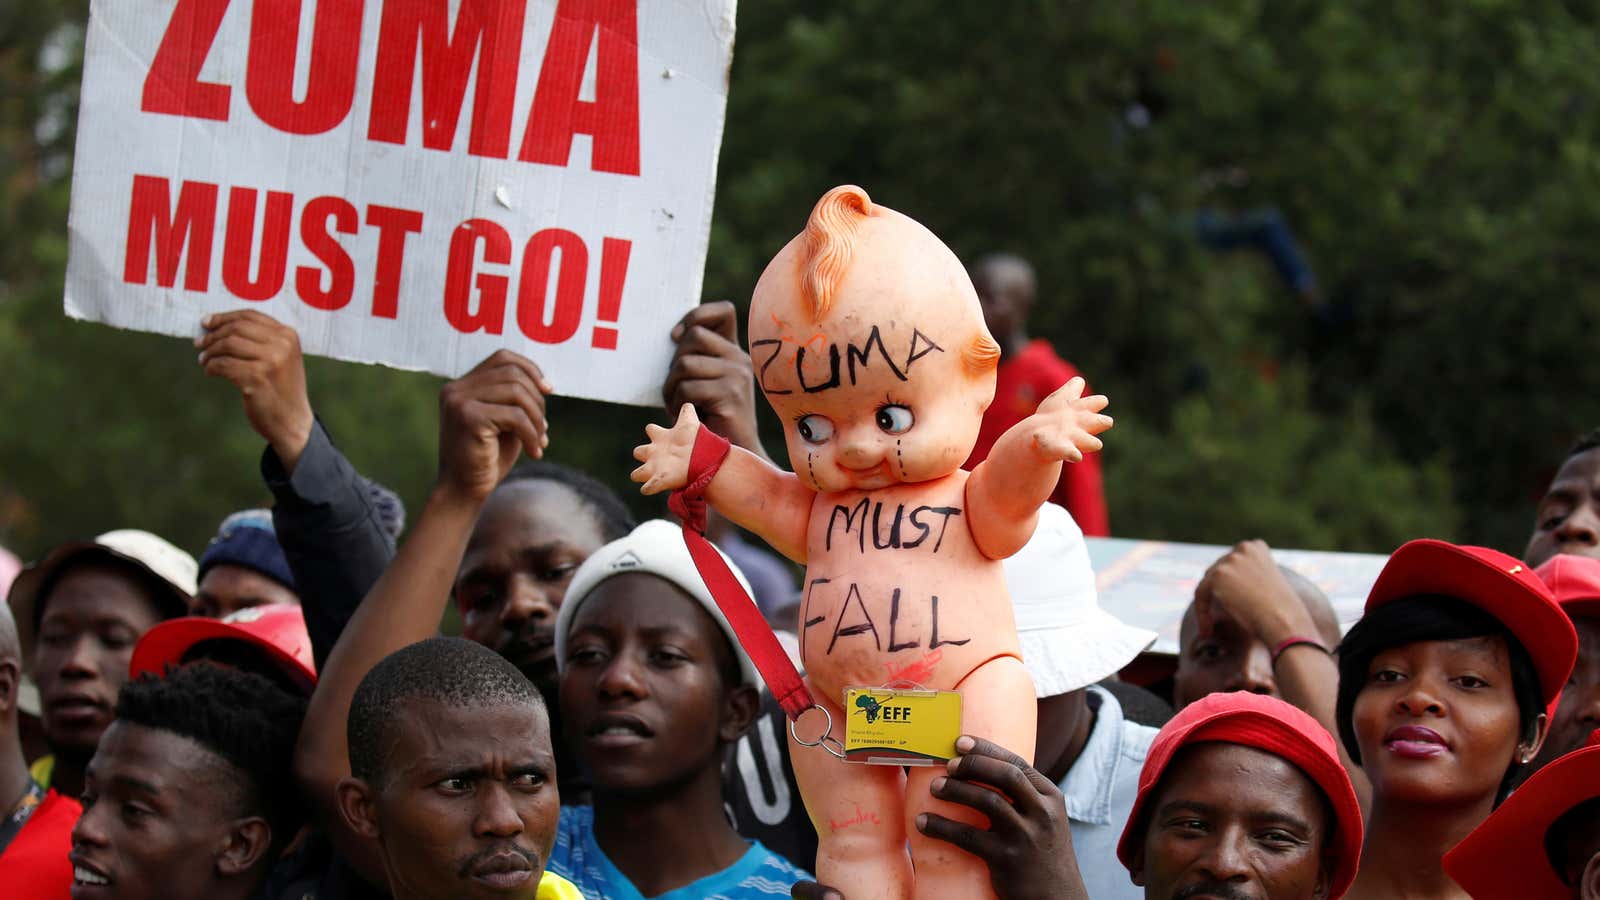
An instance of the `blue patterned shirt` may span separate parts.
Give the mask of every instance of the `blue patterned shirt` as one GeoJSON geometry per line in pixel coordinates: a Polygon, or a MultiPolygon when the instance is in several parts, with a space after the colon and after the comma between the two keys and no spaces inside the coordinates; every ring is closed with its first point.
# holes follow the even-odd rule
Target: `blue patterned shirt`
{"type": "MultiPolygon", "coordinates": [[[[557,835],[547,869],[573,882],[587,900],[644,900],[643,895],[606,855],[595,840],[592,806],[562,806],[557,835]]],[[[754,898],[789,898],[792,884],[812,877],[754,841],[747,852],[728,868],[658,896],[653,900],[750,900],[754,898]]]]}

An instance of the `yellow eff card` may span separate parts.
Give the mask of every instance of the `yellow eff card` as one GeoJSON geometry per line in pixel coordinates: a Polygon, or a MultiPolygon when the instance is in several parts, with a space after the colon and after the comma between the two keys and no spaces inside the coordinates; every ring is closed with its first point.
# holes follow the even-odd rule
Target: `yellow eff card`
{"type": "Polygon", "coordinates": [[[961,733],[961,694],[952,691],[898,690],[875,688],[847,688],[846,697],[845,757],[849,761],[890,765],[932,765],[945,761],[955,754],[954,743],[961,733]]]}

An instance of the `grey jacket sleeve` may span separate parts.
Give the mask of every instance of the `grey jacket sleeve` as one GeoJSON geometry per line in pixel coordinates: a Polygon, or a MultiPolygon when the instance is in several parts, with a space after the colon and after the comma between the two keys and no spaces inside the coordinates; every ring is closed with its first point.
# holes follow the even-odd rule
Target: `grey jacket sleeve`
{"type": "Polygon", "coordinates": [[[319,420],[291,476],[269,445],[261,459],[261,475],[275,499],[273,514],[275,530],[295,579],[319,671],[356,608],[395,554],[395,544],[382,526],[367,489],[367,482],[333,443],[319,420]]]}

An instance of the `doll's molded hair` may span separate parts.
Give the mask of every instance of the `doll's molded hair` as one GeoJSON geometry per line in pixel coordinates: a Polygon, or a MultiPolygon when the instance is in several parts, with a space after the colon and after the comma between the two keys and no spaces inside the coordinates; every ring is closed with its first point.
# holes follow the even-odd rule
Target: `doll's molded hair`
{"type": "Polygon", "coordinates": [[[981,375],[996,368],[1001,355],[1001,348],[989,334],[979,331],[963,350],[962,359],[966,369],[971,375],[981,375]]]}
{"type": "Polygon", "coordinates": [[[872,202],[864,190],[854,185],[843,185],[828,191],[816,204],[809,218],[804,232],[805,246],[801,284],[801,297],[810,304],[814,321],[819,321],[827,314],[838,286],[853,256],[856,231],[861,220],[874,213],[872,202]]]}

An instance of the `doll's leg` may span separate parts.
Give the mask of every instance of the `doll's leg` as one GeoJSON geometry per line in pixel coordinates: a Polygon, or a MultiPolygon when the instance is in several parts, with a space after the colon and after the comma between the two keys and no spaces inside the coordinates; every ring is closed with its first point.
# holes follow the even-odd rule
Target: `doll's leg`
{"type": "MultiPolygon", "coordinates": [[[[802,797],[819,838],[816,871],[818,882],[841,889],[852,900],[909,900],[912,895],[912,874],[903,822],[904,777],[899,767],[850,763],[836,758],[819,747],[804,747],[790,736],[790,755],[802,797]]],[[[846,714],[835,704],[819,695],[818,702],[828,707],[836,728],[842,729],[846,714]]]]}
{"type": "MultiPolygon", "coordinates": [[[[971,898],[994,898],[988,868],[982,860],[946,842],[924,836],[914,827],[917,815],[928,812],[987,828],[986,818],[967,807],[933,798],[928,787],[933,778],[947,774],[944,766],[911,768],[906,787],[906,828],[915,869],[917,900],[967,900],[971,898]]],[[[963,679],[957,688],[962,695],[962,733],[986,738],[1030,760],[1034,752],[1037,710],[1032,681],[1019,658],[1005,655],[986,662],[963,679]]]]}

